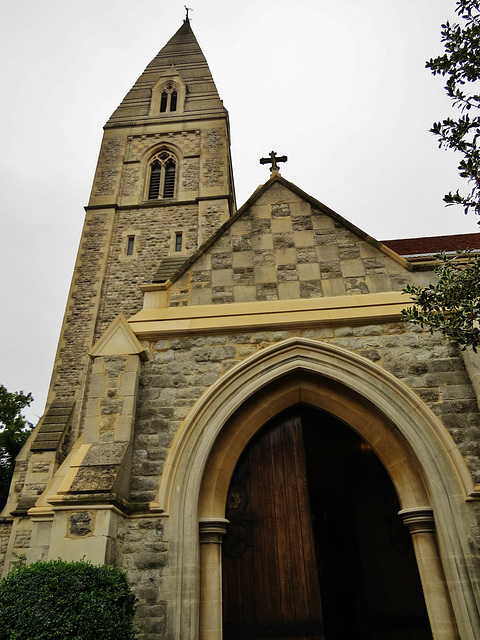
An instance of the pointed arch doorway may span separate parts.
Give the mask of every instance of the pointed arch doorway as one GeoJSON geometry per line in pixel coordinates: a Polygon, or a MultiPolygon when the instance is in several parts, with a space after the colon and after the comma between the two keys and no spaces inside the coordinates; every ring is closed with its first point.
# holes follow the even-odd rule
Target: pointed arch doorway
{"type": "Polygon", "coordinates": [[[177,535],[178,544],[172,551],[172,571],[162,583],[163,594],[175,601],[170,617],[173,637],[206,640],[223,640],[222,591],[222,545],[227,523],[225,510],[230,482],[236,466],[248,444],[269,421],[300,402],[333,416],[356,432],[373,449],[387,471],[399,499],[401,517],[411,533],[433,636],[442,640],[474,637],[478,628],[473,589],[468,577],[468,559],[462,546],[469,529],[470,506],[465,500],[474,487],[464,460],[438,418],[406,387],[389,374],[363,358],[337,347],[297,337],[264,349],[233,368],[212,386],[197,403],[177,434],[166,461],[157,499],[151,506],[168,515],[165,524],[166,537],[177,535]],[[461,590],[450,587],[461,583],[461,590]]]}
{"type": "Polygon", "coordinates": [[[431,640],[432,636],[411,540],[398,515],[400,508],[392,483],[374,452],[361,438],[343,423],[326,413],[304,404],[299,404],[272,420],[259,431],[246,448],[236,466],[228,492],[226,516],[230,523],[223,545],[223,613],[224,640],[256,639],[345,640],[353,637],[368,640],[431,640]]]}

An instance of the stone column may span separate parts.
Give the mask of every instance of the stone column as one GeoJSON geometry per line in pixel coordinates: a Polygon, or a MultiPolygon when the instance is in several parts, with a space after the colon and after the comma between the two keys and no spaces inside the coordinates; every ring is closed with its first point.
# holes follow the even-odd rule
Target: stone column
{"type": "Polygon", "coordinates": [[[199,524],[200,530],[200,629],[199,640],[222,640],[222,569],[221,546],[223,537],[227,531],[228,520],[217,518],[211,519],[202,519],[199,524]]]}
{"type": "Polygon", "coordinates": [[[404,509],[398,513],[411,534],[418,567],[433,636],[437,640],[457,640],[459,636],[453,613],[450,599],[436,541],[433,511],[430,507],[404,509]]]}

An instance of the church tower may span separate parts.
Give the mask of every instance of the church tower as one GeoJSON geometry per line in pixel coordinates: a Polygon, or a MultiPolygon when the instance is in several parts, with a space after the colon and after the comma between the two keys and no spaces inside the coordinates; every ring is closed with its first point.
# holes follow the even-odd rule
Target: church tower
{"type": "Polygon", "coordinates": [[[85,428],[87,394],[91,384],[92,362],[88,352],[119,313],[128,318],[142,309],[143,297],[141,286],[153,281],[167,280],[236,210],[230,150],[230,137],[228,113],[219,96],[209,68],[187,17],[176,33],[149,64],[106,123],[60,336],[44,415],[37,425],[26,458],[17,462],[11,495],[5,509],[22,519],[33,506],[85,428]]]}
{"type": "MultiPolygon", "coordinates": [[[[150,63],[106,124],[85,221],[47,401],[47,415],[43,422],[50,424],[47,432],[44,427],[35,439],[34,449],[40,452],[49,447],[53,452],[71,429],[75,438],[81,431],[82,404],[88,378],[89,350],[105,329],[121,311],[128,317],[141,310],[143,298],[140,286],[152,281],[153,276],[168,278],[236,209],[231,162],[228,112],[220,99],[208,65],[187,18],[177,32],[150,63]]],[[[31,500],[25,500],[25,507],[31,506],[31,500]]]]}

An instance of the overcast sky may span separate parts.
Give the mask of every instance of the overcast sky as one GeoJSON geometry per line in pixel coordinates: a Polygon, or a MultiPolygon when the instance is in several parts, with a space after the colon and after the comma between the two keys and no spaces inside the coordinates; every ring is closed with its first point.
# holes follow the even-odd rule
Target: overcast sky
{"type": "MultiPolygon", "coordinates": [[[[452,152],[439,151],[434,137],[428,131],[432,123],[451,113],[441,78],[435,78],[424,68],[425,60],[443,52],[440,42],[440,23],[453,16],[455,0],[237,0],[190,0],[192,27],[208,61],[220,95],[230,114],[233,157],[238,207],[269,177],[268,167],[259,165],[259,158],[272,150],[289,156],[281,174],[379,240],[478,231],[475,217],[465,217],[460,209],[444,208],[442,194],[461,185],[456,170],[458,160],[452,152]]],[[[3,127],[0,177],[2,192],[0,275],[1,297],[0,382],[10,390],[31,391],[36,399],[28,416],[33,422],[42,414],[82,225],[101,141],[102,127],[148,63],[183,23],[184,0],[0,0],[0,111],[3,127]]]]}

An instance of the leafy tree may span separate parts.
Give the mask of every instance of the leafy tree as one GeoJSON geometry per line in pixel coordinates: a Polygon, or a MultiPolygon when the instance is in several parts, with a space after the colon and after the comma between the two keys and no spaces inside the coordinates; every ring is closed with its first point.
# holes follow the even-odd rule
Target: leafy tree
{"type": "Polygon", "coordinates": [[[454,193],[450,192],[443,198],[447,205],[458,204],[463,205],[465,213],[472,211],[480,215],[480,152],[478,145],[480,130],[480,117],[479,113],[480,99],[478,82],[480,78],[480,8],[478,0],[457,0],[456,12],[463,21],[463,25],[446,23],[442,25],[441,40],[444,44],[445,54],[429,60],[426,64],[433,74],[446,77],[445,91],[459,111],[461,116],[456,119],[448,118],[435,123],[430,131],[438,136],[439,148],[449,148],[460,152],[462,156],[458,169],[461,177],[466,179],[471,189],[469,194],[461,195],[458,190],[454,193]]]}
{"type": "MultiPolygon", "coordinates": [[[[456,12],[461,20],[461,24],[447,22],[441,26],[441,37],[445,50],[444,55],[429,60],[426,65],[434,74],[446,77],[445,91],[461,114],[456,118],[447,118],[441,122],[434,123],[431,131],[438,136],[440,148],[452,149],[461,153],[462,157],[458,167],[460,176],[468,182],[470,192],[462,195],[459,191],[447,193],[444,197],[447,206],[457,204],[462,206],[465,213],[472,212],[480,215],[480,151],[478,145],[480,133],[480,9],[479,0],[457,0],[456,12]]],[[[435,257],[440,261],[435,270],[439,282],[425,287],[408,286],[403,292],[410,294],[416,306],[402,311],[405,319],[429,327],[431,331],[438,329],[449,339],[456,341],[464,348],[471,347],[475,352],[480,345],[480,257],[479,253],[459,251],[454,257],[448,257],[443,254],[435,257]]]]}
{"type": "Polygon", "coordinates": [[[32,393],[25,394],[23,391],[17,392],[8,392],[4,386],[0,384],[0,510],[7,501],[10,482],[13,474],[15,459],[30,433],[32,426],[21,413],[24,408],[29,406],[33,400],[32,393]]]}
{"type": "Polygon", "coordinates": [[[402,313],[407,320],[429,327],[431,332],[438,329],[449,339],[460,343],[463,349],[470,347],[476,352],[480,342],[480,261],[477,254],[467,251],[458,251],[454,257],[447,257],[444,253],[437,256],[439,263],[434,269],[438,277],[438,283],[424,287],[407,286],[404,291],[412,296],[416,306],[403,310],[402,313]]]}
{"type": "Polygon", "coordinates": [[[20,563],[0,582],[0,640],[51,640],[55,638],[62,640],[134,640],[133,620],[136,604],[136,599],[130,588],[125,573],[113,566],[95,566],[83,560],[76,562],[66,562],[61,559],[47,562],[38,562],[26,566],[20,563]]]}

